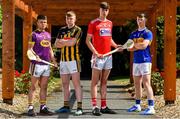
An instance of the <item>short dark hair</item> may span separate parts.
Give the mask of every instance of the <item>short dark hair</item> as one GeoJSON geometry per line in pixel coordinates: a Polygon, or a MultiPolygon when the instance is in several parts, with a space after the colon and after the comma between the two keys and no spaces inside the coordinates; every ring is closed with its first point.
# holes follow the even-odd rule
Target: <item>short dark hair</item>
{"type": "Polygon", "coordinates": [[[146,18],[146,14],[142,13],[141,13],[137,15],[137,17],[142,18],[146,18]]]}
{"type": "Polygon", "coordinates": [[[38,15],[37,18],[37,20],[47,20],[47,16],[43,15],[38,15]]]}
{"type": "Polygon", "coordinates": [[[76,15],[74,11],[68,11],[66,14],[67,18],[68,17],[76,16],[76,15]]]}
{"type": "Polygon", "coordinates": [[[101,2],[100,4],[100,8],[105,9],[109,9],[110,7],[109,3],[105,2],[101,2]]]}

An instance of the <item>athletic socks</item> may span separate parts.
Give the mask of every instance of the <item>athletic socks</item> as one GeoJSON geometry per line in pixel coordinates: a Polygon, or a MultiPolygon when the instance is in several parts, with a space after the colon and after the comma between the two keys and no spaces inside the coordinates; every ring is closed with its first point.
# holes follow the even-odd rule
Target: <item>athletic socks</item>
{"type": "Polygon", "coordinates": [[[107,105],[106,104],[106,99],[101,99],[101,108],[104,109],[105,109],[107,105]]]}
{"type": "Polygon", "coordinates": [[[77,102],[77,109],[82,109],[82,102],[77,102]]]}
{"type": "Polygon", "coordinates": [[[92,98],[91,101],[93,107],[96,107],[97,106],[97,102],[96,98],[92,98]]]}

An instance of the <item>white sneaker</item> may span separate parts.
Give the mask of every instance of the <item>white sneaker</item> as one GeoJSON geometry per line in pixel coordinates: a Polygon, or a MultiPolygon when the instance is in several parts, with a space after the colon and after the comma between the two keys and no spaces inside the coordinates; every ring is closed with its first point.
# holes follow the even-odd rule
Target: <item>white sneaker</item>
{"type": "Polygon", "coordinates": [[[76,116],[79,116],[83,114],[83,110],[81,109],[77,109],[77,111],[75,113],[76,116]]]}
{"type": "Polygon", "coordinates": [[[126,111],[131,112],[140,112],[141,110],[141,106],[139,105],[134,105],[126,111]]]}
{"type": "Polygon", "coordinates": [[[155,112],[154,108],[147,108],[141,113],[139,114],[144,115],[154,115],[155,113],[155,112]]]}

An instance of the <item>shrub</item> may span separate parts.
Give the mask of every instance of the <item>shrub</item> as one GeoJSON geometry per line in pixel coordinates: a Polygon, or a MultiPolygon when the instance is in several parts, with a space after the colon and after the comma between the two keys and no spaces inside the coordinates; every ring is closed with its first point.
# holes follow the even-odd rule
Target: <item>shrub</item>
{"type": "Polygon", "coordinates": [[[29,90],[31,75],[30,74],[24,71],[20,71],[22,72],[20,73],[17,71],[15,71],[15,93],[23,94],[27,94],[29,90]]]}
{"type": "Polygon", "coordinates": [[[164,72],[152,72],[151,77],[151,83],[153,90],[154,94],[157,95],[162,95],[164,91],[164,88],[163,90],[164,86],[164,81],[163,77],[164,73],[163,75],[164,72]]]}

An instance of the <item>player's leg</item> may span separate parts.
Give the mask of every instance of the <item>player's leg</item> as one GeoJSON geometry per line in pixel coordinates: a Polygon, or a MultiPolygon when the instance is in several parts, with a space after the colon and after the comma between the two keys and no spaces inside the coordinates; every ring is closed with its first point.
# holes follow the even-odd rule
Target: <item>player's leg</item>
{"type": "Polygon", "coordinates": [[[104,64],[102,72],[102,75],[100,81],[101,81],[100,85],[101,99],[101,110],[99,110],[103,113],[115,114],[116,112],[108,108],[110,107],[107,107],[106,102],[107,88],[107,83],[110,72],[112,68],[112,56],[108,56],[104,58],[104,64]]]}
{"type": "Polygon", "coordinates": [[[92,72],[91,83],[91,101],[93,108],[92,112],[93,114],[93,115],[98,116],[102,115],[101,114],[100,110],[97,105],[97,86],[100,79],[102,75],[102,69],[104,64],[103,63],[103,59],[98,58],[94,58],[96,59],[92,62],[91,63],[92,72]]]}
{"type": "Polygon", "coordinates": [[[102,71],[97,69],[92,69],[92,73],[91,84],[91,101],[93,108],[93,114],[97,116],[101,115],[100,112],[100,111],[97,105],[97,86],[101,76],[102,71]]]}
{"type": "Polygon", "coordinates": [[[113,114],[116,114],[116,112],[112,110],[108,107],[106,103],[107,89],[107,83],[108,77],[110,73],[110,69],[106,69],[108,70],[104,70],[102,71],[101,84],[100,85],[101,89],[100,87],[101,91],[100,89],[101,93],[101,111],[100,109],[101,113],[113,114]]]}
{"type": "Polygon", "coordinates": [[[75,115],[82,115],[83,114],[82,107],[82,90],[80,82],[80,72],[75,72],[77,73],[73,73],[72,76],[72,81],[74,86],[77,102],[77,109],[75,113],[75,115]]]}
{"type": "Polygon", "coordinates": [[[40,67],[42,71],[41,76],[39,81],[40,91],[40,114],[45,115],[51,115],[54,114],[50,111],[49,111],[47,106],[46,105],[47,90],[49,75],[50,77],[50,66],[48,65],[41,65],[40,67]]]}
{"type": "Polygon", "coordinates": [[[143,64],[143,68],[142,68],[144,73],[143,76],[143,84],[145,89],[147,93],[148,104],[148,108],[146,109],[145,110],[142,114],[146,114],[144,115],[149,114],[155,114],[154,105],[154,100],[153,91],[151,85],[151,63],[145,63],[143,64]]]}
{"type": "Polygon", "coordinates": [[[49,76],[41,76],[39,85],[40,87],[40,114],[45,115],[52,115],[54,114],[50,111],[49,110],[47,106],[46,105],[47,90],[49,76]]]}
{"type": "Polygon", "coordinates": [[[135,91],[135,105],[134,105],[126,111],[130,112],[139,111],[137,112],[141,111],[141,106],[140,106],[142,94],[142,78],[140,70],[140,68],[139,64],[135,64],[134,62],[133,67],[133,76],[135,91]]]}
{"type": "Polygon", "coordinates": [[[31,75],[31,84],[29,89],[28,98],[28,116],[35,116],[36,114],[34,110],[33,103],[34,91],[35,93],[37,83],[39,79],[40,75],[38,76],[39,75],[34,76],[35,72],[38,72],[36,71],[37,69],[35,64],[30,64],[30,67],[29,72],[31,75]]]}
{"type": "Polygon", "coordinates": [[[55,111],[57,113],[69,113],[70,111],[69,96],[70,98],[70,73],[67,66],[67,62],[60,62],[60,74],[62,82],[62,86],[64,97],[64,106],[55,111]]]}

